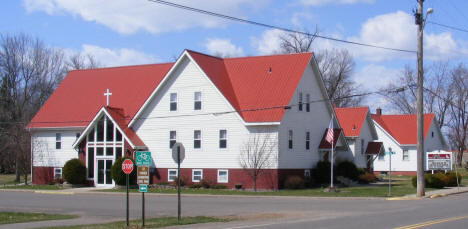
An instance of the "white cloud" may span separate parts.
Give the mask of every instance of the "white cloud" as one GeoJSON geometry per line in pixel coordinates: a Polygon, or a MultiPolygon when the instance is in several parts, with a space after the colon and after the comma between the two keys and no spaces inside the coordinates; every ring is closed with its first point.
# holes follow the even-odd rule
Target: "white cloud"
{"type": "Polygon", "coordinates": [[[206,42],[205,47],[209,54],[218,56],[223,57],[230,57],[243,56],[244,54],[243,49],[233,44],[232,44],[230,39],[210,38],[208,39],[207,40],[207,44],[206,42]]]}
{"type": "MultiPolygon", "coordinates": [[[[49,14],[66,13],[78,16],[86,21],[95,22],[106,26],[122,34],[131,34],[141,30],[156,34],[171,31],[178,31],[194,27],[202,27],[206,28],[221,27],[227,23],[226,20],[219,19],[214,17],[159,4],[145,0],[140,1],[128,0],[99,1],[93,0],[23,0],[23,4],[27,12],[43,11],[49,14]]],[[[208,10],[232,15],[243,16],[245,11],[244,6],[252,8],[265,3],[262,1],[234,0],[227,1],[207,0],[197,0],[195,6],[193,1],[183,0],[176,2],[178,3],[208,10]]]]}
{"type": "Polygon", "coordinates": [[[258,54],[263,55],[273,54],[276,53],[280,52],[281,46],[281,41],[280,37],[285,35],[286,33],[280,30],[276,29],[272,29],[264,31],[260,39],[255,37],[251,38],[251,43],[253,47],[257,50],[258,54]]]}
{"type": "Polygon", "coordinates": [[[372,64],[364,66],[355,73],[353,77],[354,81],[362,86],[364,90],[370,91],[374,91],[386,86],[390,83],[395,82],[399,79],[399,75],[401,75],[401,70],[397,69],[390,68],[380,65],[372,64]]]}
{"type": "Polygon", "coordinates": [[[301,0],[300,2],[304,5],[308,5],[317,6],[329,4],[347,4],[366,3],[373,3],[376,1],[374,0],[301,0]]]}
{"type": "MultiPolygon", "coordinates": [[[[118,49],[112,49],[100,47],[95,45],[83,44],[80,53],[83,55],[90,55],[94,57],[99,63],[106,67],[117,66],[129,65],[144,64],[149,64],[159,62],[157,58],[149,54],[144,53],[133,49],[122,48],[118,49]]],[[[67,50],[68,55],[76,53],[76,51],[67,50]]]]}

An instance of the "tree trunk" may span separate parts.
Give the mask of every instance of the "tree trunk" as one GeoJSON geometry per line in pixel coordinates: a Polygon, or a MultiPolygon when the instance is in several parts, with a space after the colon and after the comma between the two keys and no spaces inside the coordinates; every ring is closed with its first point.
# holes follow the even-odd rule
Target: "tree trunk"
{"type": "Polygon", "coordinates": [[[254,190],[256,193],[257,189],[257,177],[255,174],[253,179],[254,183],[254,190]]]}

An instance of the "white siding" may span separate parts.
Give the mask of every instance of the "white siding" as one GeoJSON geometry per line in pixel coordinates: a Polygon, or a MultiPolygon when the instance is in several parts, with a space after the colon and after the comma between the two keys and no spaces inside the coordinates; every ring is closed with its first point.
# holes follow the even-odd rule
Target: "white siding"
{"type": "Polygon", "coordinates": [[[437,150],[442,150],[446,149],[444,146],[444,144],[437,125],[433,122],[432,122],[427,134],[426,135],[426,139],[425,137],[424,144],[425,152],[431,152],[437,150]]]}
{"type": "MultiPolygon", "coordinates": [[[[182,168],[240,168],[239,155],[241,145],[248,140],[250,131],[243,123],[237,113],[231,113],[216,115],[211,114],[192,116],[196,114],[233,111],[229,103],[204,74],[198,66],[185,56],[176,70],[170,75],[166,84],[162,86],[149,105],[143,112],[140,120],[135,123],[134,128],[137,134],[143,141],[152,153],[153,162],[157,168],[177,168],[172,158],[172,152],[169,146],[169,131],[177,131],[177,141],[184,144],[186,153],[185,159],[181,165],[182,168]],[[177,111],[169,111],[169,93],[178,93],[178,106],[177,111]],[[194,91],[200,91],[202,95],[202,110],[194,111],[194,91]],[[222,129],[227,131],[227,149],[219,149],[219,133],[222,129]],[[194,149],[193,143],[194,130],[201,130],[201,149],[194,149]]],[[[277,127],[264,127],[276,135],[277,127]]]]}
{"type": "Polygon", "coordinates": [[[367,166],[367,157],[365,154],[365,152],[367,148],[368,143],[374,140],[371,133],[371,128],[372,128],[366,118],[363,123],[363,125],[361,128],[360,134],[356,144],[355,151],[353,152],[354,156],[354,161],[357,167],[362,168],[366,168],[367,166]],[[361,139],[363,139],[363,145],[361,140],[361,139]]]}
{"type": "Polygon", "coordinates": [[[48,130],[46,131],[39,131],[33,132],[31,137],[33,154],[33,166],[54,167],[63,167],[65,162],[73,158],[78,158],[78,153],[72,146],[76,139],[76,133],[81,132],[77,130],[48,130]],[[56,133],[61,133],[61,149],[56,149],[56,133]]]}
{"type": "Polygon", "coordinates": [[[291,109],[285,111],[279,130],[279,168],[313,168],[320,159],[318,149],[319,144],[326,128],[328,127],[331,116],[325,101],[316,102],[310,103],[310,112],[306,112],[304,104],[303,110],[299,111],[297,106],[298,102],[298,95],[301,91],[305,99],[306,94],[310,94],[310,101],[323,100],[324,96],[319,86],[320,81],[314,76],[314,72],[311,66],[308,64],[289,104],[293,105],[291,109]],[[288,149],[288,130],[293,130],[293,149],[288,149]],[[305,145],[305,135],[306,131],[310,131],[310,150],[306,150],[305,145]]]}

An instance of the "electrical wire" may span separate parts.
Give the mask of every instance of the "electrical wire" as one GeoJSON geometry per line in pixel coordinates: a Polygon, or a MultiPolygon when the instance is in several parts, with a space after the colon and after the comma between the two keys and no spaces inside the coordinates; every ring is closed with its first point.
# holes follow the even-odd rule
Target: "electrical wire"
{"type": "Polygon", "coordinates": [[[349,44],[382,49],[403,52],[412,53],[416,53],[418,51],[395,48],[381,46],[351,41],[339,39],[321,35],[308,33],[309,32],[300,31],[278,26],[268,24],[249,20],[244,19],[214,12],[179,4],[161,0],[148,0],[148,1],[169,6],[181,9],[199,13],[207,15],[225,19],[254,25],[274,29],[276,29],[287,32],[300,34],[308,36],[312,36],[337,42],[345,43],[349,44]]]}
{"type": "Polygon", "coordinates": [[[443,27],[448,28],[450,29],[459,31],[468,33],[468,29],[465,29],[456,27],[443,24],[431,21],[427,21],[427,23],[432,24],[443,27]]]}

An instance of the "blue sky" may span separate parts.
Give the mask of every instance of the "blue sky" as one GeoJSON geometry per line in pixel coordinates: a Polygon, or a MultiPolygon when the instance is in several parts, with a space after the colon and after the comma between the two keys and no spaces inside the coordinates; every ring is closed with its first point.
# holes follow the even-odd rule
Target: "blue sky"
{"type": "MultiPolygon", "coordinates": [[[[264,55],[275,53],[279,47],[278,37],[282,32],[261,27],[224,20],[162,5],[144,0],[25,0],[19,1],[7,0],[2,2],[0,26],[2,34],[23,32],[40,38],[48,45],[65,49],[68,54],[80,52],[94,55],[99,62],[106,66],[111,66],[166,62],[173,61],[185,48],[210,54],[220,53],[231,56],[264,55]]],[[[257,0],[253,1],[245,0],[167,0],[177,3],[256,21],[295,29],[313,31],[317,26],[321,35],[347,40],[395,48],[416,50],[416,27],[411,11],[416,8],[416,0],[294,0],[289,1],[257,0]]],[[[416,55],[369,48],[352,46],[321,39],[315,39],[314,50],[337,48],[346,48],[351,52],[356,62],[354,78],[365,90],[373,90],[397,78],[405,63],[415,67],[416,55]]],[[[451,30],[428,23],[425,30],[425,63],[429,64],[434,61],[466,62],[468,55],[468,33],[451,30]]],[[[428,20],[461,28],[468,29],[468,1],[460,0],[425,0],[425,8],[434,7],[434,13],[430,15],[428,20]]]]}

